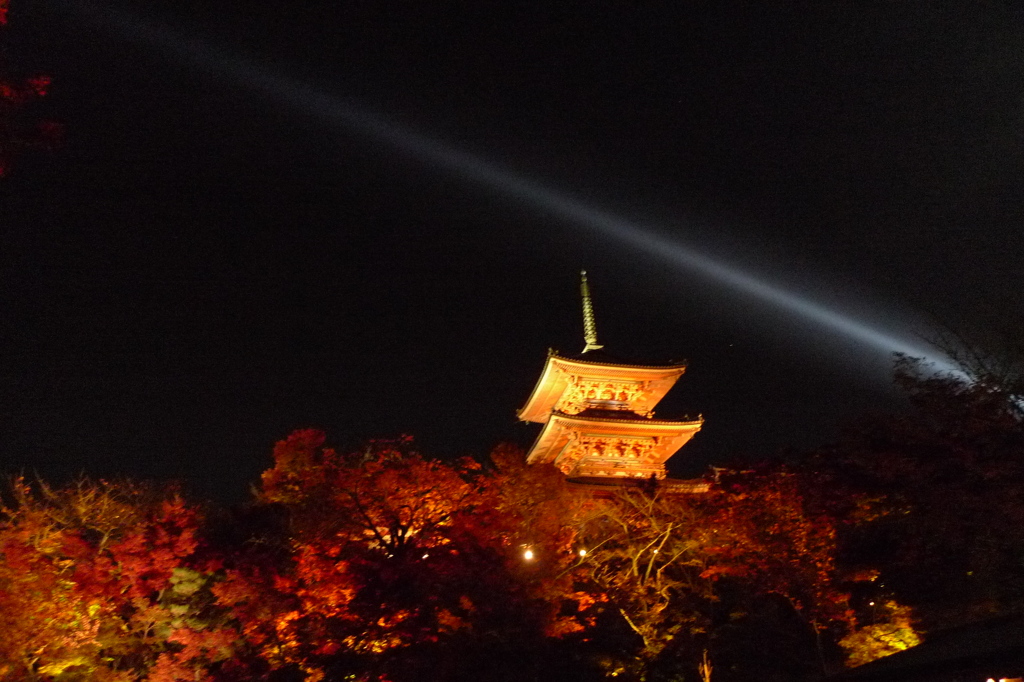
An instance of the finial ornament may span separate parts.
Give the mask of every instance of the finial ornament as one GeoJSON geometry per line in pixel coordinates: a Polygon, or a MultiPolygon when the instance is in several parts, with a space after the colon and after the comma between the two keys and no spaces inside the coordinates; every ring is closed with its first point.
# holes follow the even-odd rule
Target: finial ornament
{"type": "Polygon", "coordinates": [[[593,350],[602,349],[603,345],[598,344],[597,333],[589,287],[586,275],[586,270],[581,270],[581,289],[583,308],[585,347],[583,353],[593,350]]]}

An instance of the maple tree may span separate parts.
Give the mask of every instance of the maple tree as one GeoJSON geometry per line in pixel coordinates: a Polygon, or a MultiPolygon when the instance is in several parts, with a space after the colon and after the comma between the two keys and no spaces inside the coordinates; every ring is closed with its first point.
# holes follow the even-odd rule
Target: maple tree
{"type": "Polygon", "coordinates": [[[428,578],[439,578],[437,568],[462,552],[472,551],[464,526],[484,520],[490,513],[469,476],[477,467],[469,461],[452,466],[428,460],[409,450],[406,442],[377,444],[363,452],[344,455],[323,447],[323,433],[302,430],[275,448],[275,467],[264,474],[260,500],[289,506],[294,530],[295,567],[288,586],[303,602],[303,616],[293,627],[309,628],[315,619],[322,638],[333,642],[328,653],[342,647],[359,652],[379,653],[457,628],[474,605],[466,598],[460,603],[443,603],[420,592],[428,578]]]}
{"type": "MultiPolygon", "coordinates": [[[[301,429],[277,444],[252,505],[209,518],[173,490],[135,484],[84,481],[59,489],[18,479],[0,522],[0,580],[13,587],[0,593],[0,679],[196,680],[297,679],[409,680],[619,678],[655,679],[712,674],[721,681],[749,679],[753,675],[812,680],[846,651],[850,663],[863,662],[916,643],[916,611],[879,592],[871,609],[851,576],[866,556],[851,539],[893,522],[894,494],[870,497],[827,481],[839,471],[791,471],[777,466],[742,472],[722,470],[708,492],[698,495],[666,495],[653,484],[600,495],[574,488],[552,467],[528,466],[520,449],[500,446],[487,461],[439,461],[422,456],[409,438],[375,442],[348,454],[326,447],[323,432],[301,429]],[[839,502],[821,490],[844,490],[839,502]]],[[[895,575],[898,563],[880,567],[895,575]]]]}
{"type": "MultiPolygon", "coordinates": [[[[95,667],[99,657],[98,631],[102,620],[98,612],[103,604],[77,592],[74,584],[64,576],[72,561],[60,554],[65,540],[61,531],[40,510],[21,505],[17,510],[4,509],[5,521],[0,529],[0,601],[0,627],[5,635],[0,638],[0,680],[39,679],[40,675],[58,672],[69,667],[95,667]]],[[[23,499],[28,493],[20,480],[15,489],[23,499]]]]}
{"type": "Polygon", "coordinates": [[[0,535],[0,572],[9,586],[0,598],[0,619],[6,626],[0,680],[80,678],[161,682],[210,679],[209,669],[232,658],[232,643],[238,636],[214,606],[207,584],[218,567],[199,556],[197,535],[202,517],[173,491],[157,491],[133,484],[83,481],[61,490],[40,484],[35,490],[19,478],[14,485],[14,503],[4,508],[0,535]]]}
{"type": "MultiPolygon", "coordinates": [[[[249,642],[272,669],[295,668],[313,678],[371,670],[398,680],[402,675],[415,677],[418,666],[437,665],[437,651],[461,647],[460,653],[443,659],[456,666],[468,647],[483,651],[483,641],[539,641],[545,634],[579,630],[548,603],[547,578],[561,567],[548,561],[524,562],[522,547],[535,546],[539,558],[566,541],[563,533],[537,537],[548,514],[510,513],[515,505],[505,495],[515,487],[517,500],[541,487],[528,485],[525,466],[512,467],[507,457],[491,472],[469,459],[449,463],[427,459],[414,450],[411,439],[374,442],[360,452],[342,454],[325,446],[323,433],[303,429],[275,446],[273,467],[263,474],[257,503],[285,509],[289,523],[288,558],[283,562],[247,563],[228,570],[226,580],[214,588],[221,603],[233,609],[249,642]]],[[[531,507],[542,512],[551,506],[531,507]]]]}
{"type": "Polygon", "coordinates": [[[705,575],[715,578],[721,602],[717,651],[721,662],[730,661],[732,667],[750,674],[759,667],[772,665],[793,679],[812,678],[840,667],[840,655],[833,642],[850,632],[857,622],[850,601],[848,580],[840,564],[836,520],[809,500],[807,481],[784,467],[773,465],[737,472],[724,472],[709,494],[696,501],[709,512],[708,565],[705,575]],[[759,647],[751,647],[750,641],[760,641],[759,647]]]}
{"type": "Polygon", "coordinates": [[[588,551],[579,563],[579,574],[607,595],[611,605],[641,640],[640,669],[682,664],[693,675],[702,664],[705,650],[720,659],[716,669],[727,679],[741,679],[753,670],[742,670],[740,657],[731,654],[728,632],[752,620],[751,613],[762,608],[758,602],[770,597],[782,602],[782,610],[768,629],[777,630],[784,619],[805,644],[796,656],[806,675],[820,674],[820,663],[815,664],[816,641],[822,634],[830,640],[847,632],[852,623],[845,592],[839,582],[835,560],[835,533],[829,519],[816,516],[808,510],[793,478],[783,472],[754,476],[733,473],[704,495],[667,495],[636,489],[621,490],[580,521],[580,537],[588,551]]]}
{"type": "Polygon", "coordinates": [[[545,633],[553,637],[562,637],[583,632],[594,625],[595,614],[590,611],[596,604],[606,602],[606,594],[580,589],[574,571],[586,547],[580,533],[580,519],[592,513],[600,504],[589,493],[570,487],[560,471],[549,465],[527,465],[524,452],[517,448],[503,445],[491,453],[493,471],[489,483],[499,524],[490,527],[495,535],[500,533],[503,546],[513,549],[515,560],[512,565],[519,580],[525,583],[533,596],[545,604],[545,633]]]}

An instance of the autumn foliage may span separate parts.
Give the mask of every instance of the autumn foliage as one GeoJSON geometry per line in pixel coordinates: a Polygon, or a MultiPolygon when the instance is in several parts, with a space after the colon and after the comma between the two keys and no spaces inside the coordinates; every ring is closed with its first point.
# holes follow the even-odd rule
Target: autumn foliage
{"type": "MultiPolygon", "coordinates": [[[[532,538],[551,527],[537,524],[532,514],[509,513],[515,498],[537,492],[521,464],[515,472],[503,467],[485,473],[474,460],[446,463],[430,460],[413,451],[409,439],[372,444],[362,451],[343,455],[323,446],[324,434],[309,430],[297,432],[274,448],[275,466],[264,474],[258,503],[279,508],[289,520],[288,561],[275,569],[269,566],[270,557],[231,569],[216,593],[235,613],[256,653],[270,669],[297,668],[313,679],[371,671],[385,679],[415,678],[434,665],[437,650],[478,646],[489,640],[540,643],[547,634],[583,629],[560,614],[561,601],[550,594],[551,585],[569,582],[553,577],[566,563],[546,559],[524,568],[521,549],[527,541],[546,557],[555,557],[569,534],[556,528],[551,536],[532,538]]],[[[548,512],[543,500],[532,499],[531,511],[548,512]]]]}
{"type": "Polygon", "coordinates": [[[197,510],[171,491],[156,492],[130,484],[85,481],[58,491],[41,484],[35,491],[20,478],[14,483],[13,502],[4,509],[4,523],[0,532],[0,574],[4,588],[0,593],[0,617],[4,633],[0,647],[0,680],[53,679],[153,680],[158,681],[209,679],[206,672],[215,663],[230,659],[237,634],[219,620],[207,584],[218,565],[200,556],[197,534],[202,519],[197,510]]]}
{"type": "Polygon", "coordinates": [[[174,491],[123,483],[84,481],[61,490],[16,479],[0,527],[0,662],[0,680],[126,680],[348,679],[383,680],[448,679],[596,679],[609,674],[640,676],[671,663],[690,666],[694,654],[728,641],[723,625],[742,621],[759,595],[778,594],[806,636],[846,625],[845,595],[835,584],[833,528],[807,514],[793,480],[783,473],[755,480],[742,474],[705,496],[661,495],[655,490],[635,490],[601,498],[569,488],[555,469],[527,466],[517,448],[500,447],[487,462],[434,460],[417,453],[410,439],[371,443],[347,454],[325,446],[324,433],[302,429],[278,444],[252,506],[210,516],[174,491]]]}
{"type": "Polygon", "coordinates": [[[208,681],[263,680],[484,680],[698,679],[712,671],[715,681],[759,679],[809,680],[916,645],[924,629],[1020,608],[1020,402],[990,386],[902,374],[917,413],[873,422],[870,437],[856,436],[795,466],[765,465],[748,470],[719,470],[704,494],[666,494],[654,484],[599,494],[571,487],[553,467],[527,466],[521,450],[503,445],[484,460],[443,461],[424,456],[407,436],[343,452],[330,447],[319,430],[300,430],[278,443],[250,505],[225,511],[193,504],[176,491],[128,482],[84,481],[60,488],[16,478],[0,515],[0,680],[208,681]]]}

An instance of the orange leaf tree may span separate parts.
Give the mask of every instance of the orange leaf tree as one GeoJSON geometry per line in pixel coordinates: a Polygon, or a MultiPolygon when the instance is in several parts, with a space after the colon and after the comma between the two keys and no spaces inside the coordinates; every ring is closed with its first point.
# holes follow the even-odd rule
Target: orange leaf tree
{"type": "Polygon", "coordinates": [[[11,588],[0,591],[0,619],[5,626],[0,679],[22,680],[75,676],[101,680],[150,680],[154,682],[209,679],[209,671],[232,658],[232,641],[239,639],[214,605],[208,586],[216,566],[197,556],[200,515],[173,492],[155,491],[136,485],[82,481],[65,489],[53,489],[41,483],[35,491],[19,479],[14,486],[15,503],[5,509],[0,527],[0,573],[11,588]]]}

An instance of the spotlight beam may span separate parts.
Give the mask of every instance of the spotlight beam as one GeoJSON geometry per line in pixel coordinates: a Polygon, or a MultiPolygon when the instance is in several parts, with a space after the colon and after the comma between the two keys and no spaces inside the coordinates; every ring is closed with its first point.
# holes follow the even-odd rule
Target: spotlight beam
{"type": "Polygon", "coordinates": [[[53,0],[53,4],[81,15],[105,30],[114,30],[122,39],[158,48],[191,65],[207,71],[325,123],[385,143],[399,151],[483,187],[542,210],[584,230],[624,244],[682,270],[693,272],[718,285],[761,301],[874,351],[886,354],[899,353],[928,359],[938,371],[959,373],[956,367],[947,359],[874,324],[843,313],[671,239],[662,236],[636,222],[595,207],[482,158],[390,122],[334,94],[222,50],[208,42],[184,35],[166,27],[86,2],[53,0]]]}

